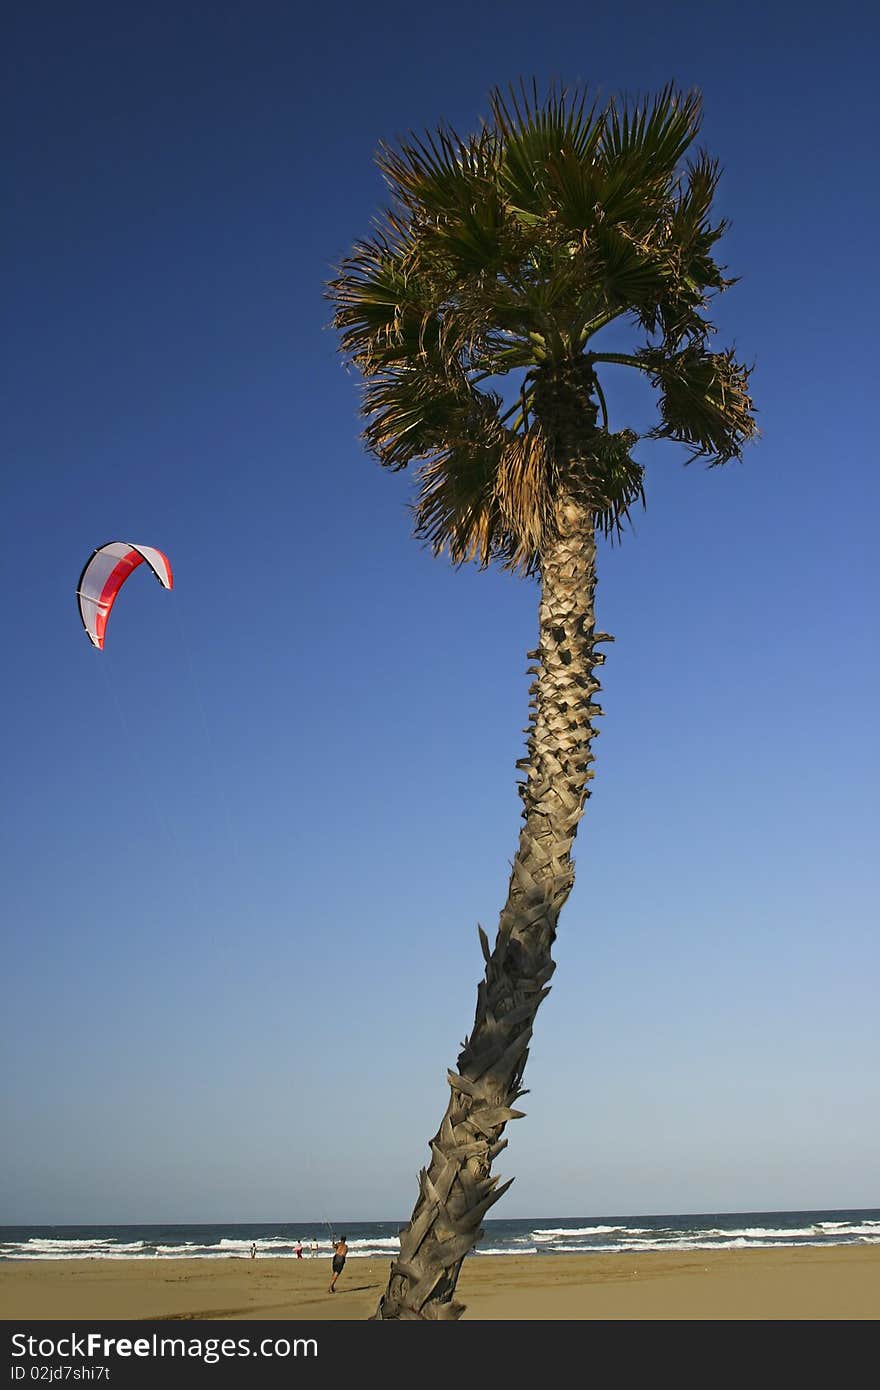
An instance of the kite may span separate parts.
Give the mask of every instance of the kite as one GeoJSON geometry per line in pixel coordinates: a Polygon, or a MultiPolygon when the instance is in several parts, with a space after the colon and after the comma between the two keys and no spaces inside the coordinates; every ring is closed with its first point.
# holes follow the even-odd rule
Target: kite
{"type": "Polygon", "coordinates": [[[146,562],[162,587],[169,590],[173,589],[173,576],[168,558],[158,549],[114,540],[97,548],[88,559],[77,584],[77,595],[80,614],[87,635],[96,648],[103,651],[106,626],[110,612],[122,586],[137,567],[146,562]]]}

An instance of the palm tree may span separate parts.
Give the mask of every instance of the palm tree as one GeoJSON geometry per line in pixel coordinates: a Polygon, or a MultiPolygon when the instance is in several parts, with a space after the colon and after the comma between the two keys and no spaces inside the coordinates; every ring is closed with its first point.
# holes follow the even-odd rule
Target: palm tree
{"type": "Polygon", "coordinates": [[[713,255],[726,223],[710,219],[719,166],[702,151],[689,154],[700,126],[700,97],[667,86],[654,100],[589,107],[585,95],[554,89],[544,98],[524,84],[506,94],[496,89],[480,132],[465,139],[448,128],[380,150],[376,160],[390,188],[391,202],[368,239],[358,242],[328,287],[343,354],[364,375],[365,442],[381,464],[395,471],[418,462],[414,533],[454,562],[493,563],[540,581],[539,626],[526,757],[521,760],[522,826],[494,947],[479,929],[486,972],[478,987],[474,1025],[449,1076],[450,1096],[376,1319],[450,1319],[464,1312],[454,1296],[462,1262],[481,1237],[480,1220],[508,1187],[490,1172],[518,1100],[537,1008],[548,993],[558,916],[573,886],[572,846],[589,791],[601,643],[613,640],[595,627],[596,535],[615,539],[643,491],[643,468],[633,459],[634,431],[612,431],[598,370],[621,365],[646,375],[657,390],[660,417],[649,437],[678,441],[713,466],[737,457],[755,431],[746,369],[730,351],[710,351],[709,301],[732,284],[713,255]],[[633,325],[638,344],[628,353],[600,351],[596,335],[620,318],[633,325]]]}

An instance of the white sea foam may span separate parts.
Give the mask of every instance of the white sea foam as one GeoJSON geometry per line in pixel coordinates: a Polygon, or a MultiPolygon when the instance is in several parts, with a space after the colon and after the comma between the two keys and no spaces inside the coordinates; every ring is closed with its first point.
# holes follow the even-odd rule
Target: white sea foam
{"type": "MultiPolygon", "coordinates": [[[[252,1244],[256,1245],[258,1251],[279,1250],[294,1251],[297,1241],[296,1235],[280,1237],[256,1237],[240,1239],[236,1238],[222,1238],[217,1242],[204,1248],[221,1250],[225,1252],[238,1251],[249,1253],[252,1244]]],[[[318,1242],[319,1248],[325,1251],[329,1251],[333,1248],[327,1240],[318,1242]]],[[[303,1238],[301,1242],[303,1246],[304,1253],[311,1248],[311,1239],[307,1240],[303,1238]]]]}
{"type": "Polygon", "coordinates": [[[400,1240],[398,1236],[391,1238],[377,1238],[373,1239],[367,1238],[346,1241],[350,1252],[355,1252],[358,1248],[365,1247],[385,1249],[396,1251],[400,1249],[400,1240]]]}
{"type": "Polygon", "coordinates": [[[598,1225],[579,1228],[537,1228],[530,1233],[534,1239],[552,1239],[556,1237],[571,1238],[581,1236],[591,1236],[599,1234],[608,1234],[618,1231],[635,1229],[618,1225],[608,1226],[598,1225]]]}
{"type": "Polygon", "coordinates": [[[17,1248],[23,1252],[48,1256],[57,1255],[69,1255],[73,1257],[82,1257],[92,1252],[96,1257],[117,1253],[134,1253],[144,1248],[144,1242],[118,1243],[112,1240],[98,1239],[89,1240],[83,1239],[62,1240],[52,1239],[31,1238],[28,1242],[18,1243],[17,1248]]]}
{"type": "MultiPolygon", "coordinates": [[[[144,1242],[122,1243],[75,1241],[67,1242],[55,1241],[44,1244],[37,1241],[0,1243],[0,1259],[11,1260],[142,1259],[249,1259],[251,1241],[224,1240],[215,1244],[205,1245],[189,1242],[171,1245],[161,1243],[153,1246],[144,1242]]],[[[349,1254],[352,1259],[367,1258],[385,1259],[399,1252],[399,1241],[378,1240],[358,1240],[356,1247],[349,1245],[349,1254]]],[[[265,1241],[256,1240],[257,1254],[260,1259],[295,1259],[295,1241],[265,1241]]],[[[328,1259],[332,1249],[329,1243],[315,1251],[304,1243],[303,1258],[328,1259]]]]}
{"type": "MultiPolygon", "coordinates": [[[[647,1242],[636,1240],[624,1240],[591,1246],[591,1252],[600,1253],[645,1253],[653,1251],[687,1251],[707,1248],[702,1243],[686,1239],[667,1239],[647,1242]]],[[[584,1246],[559,1246],[558,1253],[584,1253],[584,1246]]]]}
{"type": "Polygon", "coordinates": [[[115,1245],[115,1238],[90,1238],[78,1239],[31,1237],[26,1244],[31,1248],[47,1250],[55,1248],[68,1251],[76,1249],[88,1249],[105,1246],[115,1245]]]}
{"type": "Polygon", "coordinates": [[[794,1239],[832,1234],[836,1237],[851,1234],[880,1234],[880,1223],[867,1223],[863,1225],[852,1225],[848,1223],[833,1223],[833,1232],[830,1223],[818,1223],[809,1226],[791,1227],[778,1227],[708,1228],[699,1232],[701,1238],[741,1236],[750,1240],[787,1241],[794,1239]]]}
{"type": "Polygon", "coordinates": [[[806,1237],[816,1234],[816,1226],[784,1228],[764,1227],[753,1227],[738,1229],[716,1230],[706,1233],[715,1236],[740,1236],[750,1239],[768,1239],[806,1237]]]}

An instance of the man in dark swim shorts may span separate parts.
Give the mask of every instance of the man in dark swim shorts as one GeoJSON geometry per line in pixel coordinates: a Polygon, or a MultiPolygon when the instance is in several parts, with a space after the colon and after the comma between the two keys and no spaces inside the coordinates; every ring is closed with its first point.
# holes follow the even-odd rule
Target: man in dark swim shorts
{"type": "Polygon", "coordinates": [[[347,1246],[345,1236],[339,1237],[335,1244],[334,1253],[332,1261],[332,1277],[328,1291],[335,1294],[335,1286],[338,1278],[344,1267],[347,1251],[347,1246]]]}

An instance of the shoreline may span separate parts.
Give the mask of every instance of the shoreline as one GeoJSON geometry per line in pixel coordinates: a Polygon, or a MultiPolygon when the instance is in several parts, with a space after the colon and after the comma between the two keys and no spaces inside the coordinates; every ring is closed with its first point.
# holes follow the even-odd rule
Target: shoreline
{"type": "MultiPolygon", "coordinates": [[[[880,1315],[880,1245],[841,1246],[596,1255],[477,1255],[466,1260],[456,1294],[466,1306],[465,1320],[876,1320],[880,1315]]],[[[190,1320],[364,1320],[370,1317],[386,1282],[390,1261],[350,1256],[334,1296],[329,1294],[330,1258],[305,1258],[212,1258],[16,1260],[0,1264],[0,1315],[5,1320],[103,1320],[185,1321],[190,1320]]]]}

